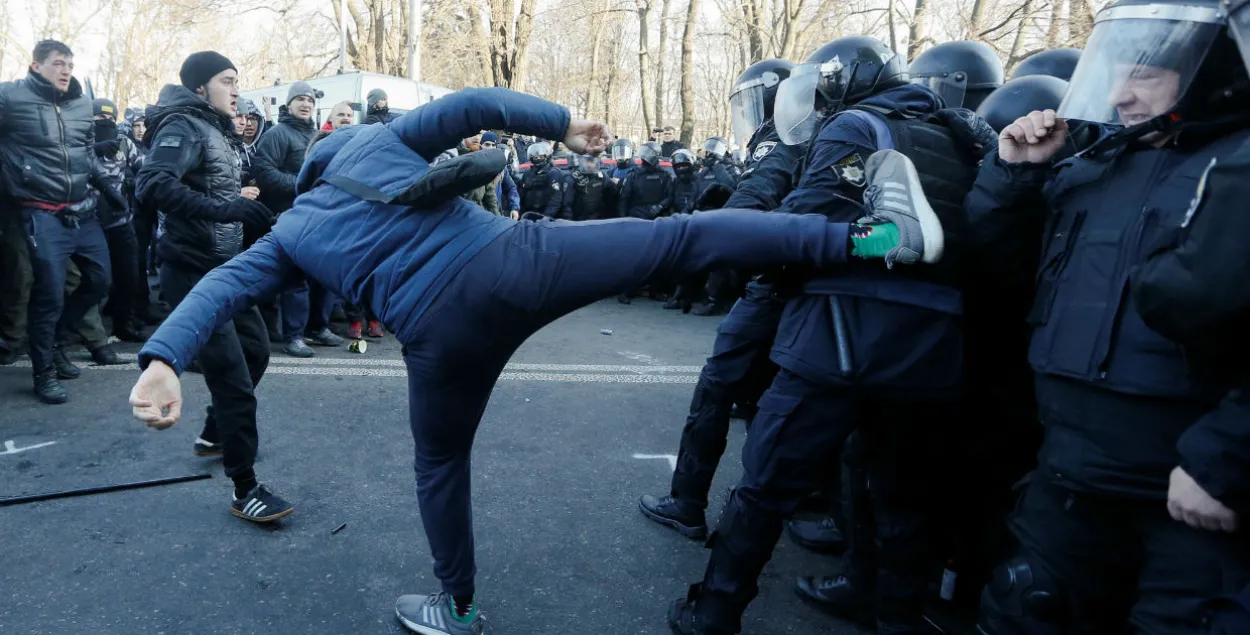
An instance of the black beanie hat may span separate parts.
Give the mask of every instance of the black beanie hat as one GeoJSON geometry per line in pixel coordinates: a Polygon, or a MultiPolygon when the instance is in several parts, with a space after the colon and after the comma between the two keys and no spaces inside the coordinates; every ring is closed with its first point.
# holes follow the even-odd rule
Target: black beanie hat
{"type": "Polygon", "coordinates": [[[191,54],[183,63],[179,75],[183,86],[193,91],[206,84],[216,75],[226,70],[237,70],[230,60],[215,51],[203,51],[191,54]]]}

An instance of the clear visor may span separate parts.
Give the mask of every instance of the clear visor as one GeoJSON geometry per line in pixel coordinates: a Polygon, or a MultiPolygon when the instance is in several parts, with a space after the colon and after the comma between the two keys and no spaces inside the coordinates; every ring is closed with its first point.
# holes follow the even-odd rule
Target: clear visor
{"type": "Polygon", "coordinates": [[[712,154],[721,157],[725,157],[728,152],[728,145],[725,141],[718,139],[712,139],[705,142],[703,149],[706,153],[712,154]]]}
{"type": "Polygon", "coordinates": [[[552,144],[545,142],[531,144],[527,149],[527,159],[532,161],[535,158],[541,156],[550,156],[552,152],[552,144]]]}
{"type": "Polygon", "coordinates": [[[787,145],[796,145],[810,140],[819,117],[815,106],[817,91],[821,75],[820,64],[810,63],[797,66],[788,78],[779,85],[774,104],[774,120],[780,139],[787,145]]]}
{"type": "Polygon", "coordinates": [[[1246,68],[1250,70],[1250,3],[1245,0],[1235,0],[1231,3],[1229,19],[1229,30],[1238,47],[1246,68]]]}
{"type": "Polygon", "coordinates": [[[1060,117],[1107,124],[1136,125],[1171,111],[1185,93],[1221,29],[1220,19],[1215,8],[1161,4],[1114,7],[1103,12],[1074,71],[1069,90],[1057,111],[1060,117]]]}
{"type": "Polygon", "coordinates": [[[765,120],[765,106],[764,102],[765,88],[763,81],[757,81],[746,84],[734,92],[730,97],[730,106],[734,138],[738,144],[745,145],[754,133],[765,120]]]}
{"type": "Polygon", "coordinates": [[[633,155],[633,148],[627,144],[619,144],[612,147],[612,158],[618,161],[631,159],[633,155]]]}
{"type": "Polygon", "coordinates": [[[592,174],[599,171],[599,160],[593,157],[582,157],[579,162],[579,169],[584,174],[592,174]]]}
{"type": "Polygon", "coordinates": [[[912,79],[912,83],[926,86],[940,96],[949,108],[962,108],[967,91],[967,76],[960,71],[939,76],[917,77],[912,79]]]}

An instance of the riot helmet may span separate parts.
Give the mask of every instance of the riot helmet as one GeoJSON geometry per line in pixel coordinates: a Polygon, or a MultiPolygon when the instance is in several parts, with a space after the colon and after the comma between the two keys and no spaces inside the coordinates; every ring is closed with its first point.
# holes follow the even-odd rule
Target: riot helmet
{"type": "Polygon", "coordinates": [[[797,145],[810,139],[823,112],[832,114],[882,91],[908,83],[907,62],[879,40],[866,36],[852,36],[836,39],[819,48],[802,64],[794,68],[778,89],[774,112],[774,118],[780,138],[786,145],[797,145]]]}
{"type": "Polygon", "coordinates": [[[737,78],[729,96],[734,135],[740,144],[745,144],[764,121],[772,118],[776,94],[780,83],[788,77],[795,65],[787,60],[779,59],[769,59],[752,64],[737,78]]]}
{"type": "Polygon", "coordinates": [[[910,82],[927,86],[941,97],[948,107],[961,107],[975,110],[988,95],[1004,83],[1004,66],[992,48],[982,42],[962,41],[953,41],[936,45],[917,56],[909,65],[910,82]]]}
{"type": "Polygon", "coordinates": [[[1029,56],[1020,62],[1012,72],[1011,79],[1035,75],[1046,75],[1058,78],[1069,82],[1081,56],[1081,50],[1074,48],[1059,48],[1039,52],[1029,56]]]}
{"type": "Polygon", "coordinates": [[[1068,87],[1068,82],[1050,75],[1030,75],[1009,80],[1001,87],[985,98],[976,112],[996,131],[1000,132],[1019,118],[1031,112],[1058,108],[1068,87]]]}
{"type": "Polygon", "coordinates": [[[674,152],[671,160],[674,171],[680,174],[685,174],[693,171],[695,162],[695,157],[693,153],[686,149],[681,149],[674,152]]]}
{"type": "Polygon", "coordinates": [[[552,143],[543,141],[530,144],[527,149],[527,160],[536,167],[546,165],[550,159],[552,154],[552,143]]]}
{"type": "Polygon", "coordinates": [[[1208,120],[1244,111],[1246,70],[1231,38],[1225,36],[1228,21],[1220,0],[1185,0],[1181,1],[1123,0],[1099,11],[1086,48],[1073,74],[1070,87],[1058,111],[1060,117],[1103,123],[1122,124],[1131,129],[1116,136],[1116,143],[1175,128],[1192,121],[1208,120]]]}
{"type": "Polygon", "coordinates": [[[705,162],[714,163],[722,160],[728,155],[729,149],[729,144],[723,137],[715,136],[707,139],[703,146],[705,162]]]}
{"type": "Polygon", "coordinates": [[[600,172],[600,162],[597,157],[589,155],[579,155],[577,158],[577,168],[580,173],[586,175],[596,174],[600,172]]]}
{"type": "Polygon", "coordinates": [[[635,152],[633,143],[627,139],[617,139],[614,143],[611,150],[611,155],[614,160],[618,161],[627,161],[633,157],[635,152]]]}
{"type": "Polygon", "coordinates": [[[659,165],[662,151],[661,145],[653,141],[648,141],[642,145],[638,152],[638,158],[646,165],[654,168],[659,165]]]}

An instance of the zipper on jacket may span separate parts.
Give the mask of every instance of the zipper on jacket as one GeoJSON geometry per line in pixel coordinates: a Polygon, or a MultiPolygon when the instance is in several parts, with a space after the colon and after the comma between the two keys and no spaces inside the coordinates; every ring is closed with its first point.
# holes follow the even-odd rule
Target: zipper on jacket
{"type": "Polygon", "coordinates": [[[72,191],[72,176],[70,173],[70,166],[68,152],[66,148],[66,135],[65,126],[59,102],[54,104],[60,135],[60,146],[63,158],[63,164],[66,183],[65,199],[64,203],[71,203],[70,199],[72,191]]]}

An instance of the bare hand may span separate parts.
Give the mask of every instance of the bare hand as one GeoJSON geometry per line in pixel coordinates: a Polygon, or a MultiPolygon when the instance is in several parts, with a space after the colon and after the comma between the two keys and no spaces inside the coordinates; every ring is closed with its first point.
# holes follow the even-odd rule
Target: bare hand
{"type": "Polygon", "coordinates": [[[1238,527],[1238,518],[1237,514],[1212,497],[1189,475],[1182,468],[1178,467],[1171,472],[1167,506],[1172,519],[1184,522],[1191,527],[1213,531],[1235,532],[1238,527]]]}
{"type": "Polygon", "coordinates": [[[259,188],[254,186],[246,186],[241,189],[240,194],[243,197],[252,200],[257,200],[260,192],[259,188]]]}
{"type": "Polygon", "coordinates": [[[520,217],[520,212],[516,210],[512,210],[510,214],[511,219],[515,221],[519,221],[520,217]]]}
{"type": "Polygon", "coordinates": [[[563,143],[572,151],[579,154],[597,155],[608,148],[614,138],[606,124],[600,122],[585,120],[570,120],[563,143]]]}
{"type": "Polygon", "coordinates": [[[1002,161],[1009,163],[1048,163],[1062,148],[1067,139],[1068,126],[1065,120],[1058,118],[1053,110],[1032,112],[1009,125],[999,134],[999,156],[1002,161]]]}
{"type": "Polygon", "coordinates": [[[150,427],[162,430],[174,425],[181,415],[182,399],[179,378],[171,367],[159,360],[152,360],[132,389],[129,400],[135,417],[150,427]]]}

